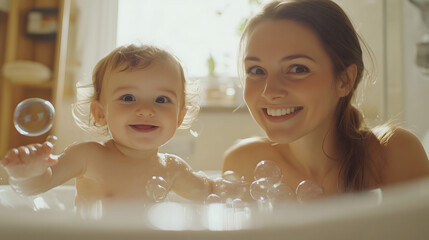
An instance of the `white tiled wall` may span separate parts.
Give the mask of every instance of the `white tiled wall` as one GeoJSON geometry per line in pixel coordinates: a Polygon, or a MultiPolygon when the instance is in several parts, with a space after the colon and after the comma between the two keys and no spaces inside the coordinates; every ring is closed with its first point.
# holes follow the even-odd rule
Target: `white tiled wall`
{"type": "Polygon", "coordinates": [[[232,109],[212,109],[214,108],[203,109],[200,113],[198,119],[195,123],[193,129],[197,131],[198,137],[192,136],[189,131],[179,130],[174,138],[162,150],[175,153],[179,155],[186,160],[192,166],[194,170],[220,170],[222,167],[224,151],[234,143],[238,139],[254,136],[263,136],[263,132],[254,121],[247,109],[243,107],[244,108],[232,113],[232,109]]]}
{"type": "Polygon", "coordinates": [[[429,34],[429,26],[424,25],[419,9],[407,1],[403,1],[403,12],[404,16],[403,20],[404,28],[403,36],[404,40],[404,79],[403,83],[404,91],[404,118],[406,126],[414,131],[424,142],[424,146],[429,155],[429,112],[428,108],[429,100],[429,75],[425,75],[420,72],[415,63],[415,58],[417,50],[416,45],[422,38],[423,34],[429,34]]]}

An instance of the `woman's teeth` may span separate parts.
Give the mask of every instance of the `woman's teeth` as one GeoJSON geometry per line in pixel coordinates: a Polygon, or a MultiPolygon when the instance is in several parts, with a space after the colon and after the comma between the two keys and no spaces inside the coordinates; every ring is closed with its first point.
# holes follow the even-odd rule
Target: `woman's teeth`
{"type": "Polygon", "coordinates": [[[300,107],[294,107],[292,108],[277,109],[273,109],[267,108],[267,114],[271,116],[275,116],[276,117],[290,114],[300,109],[300,107]]]}

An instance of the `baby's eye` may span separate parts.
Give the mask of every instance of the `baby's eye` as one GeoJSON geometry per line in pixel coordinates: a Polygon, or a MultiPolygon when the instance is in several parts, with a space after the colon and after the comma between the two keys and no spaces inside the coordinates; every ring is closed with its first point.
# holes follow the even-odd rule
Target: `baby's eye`
{"type": "Polygon", "coordinates": [[[128,94],[121,96],[120,100],[121,99],[123,101],[127,102],[136,101],[136,99],[133,95],[129,94],[128,94]]]}
{"type": "Polygon", "coordinates": [[[301,65],[294,65],[296,66],[292,66],[290,70],[290,72],[295,73],[306,73],[310,71],[308,67],[301,65]]]}
{"type": "Polygon", "coordinates": [[[165,103],[169,102],[169,99],[168,98],[164,96],[159,96],[161,97],[157,97],[155,101],[157,103],[165,103]]]}
{"type": "Polygon", "coordinates": [[[265,71],[261,68],[257,66],[253,67],[250,67],[247,71],[248,74],[257,75],[265,74],[265,71]]]}

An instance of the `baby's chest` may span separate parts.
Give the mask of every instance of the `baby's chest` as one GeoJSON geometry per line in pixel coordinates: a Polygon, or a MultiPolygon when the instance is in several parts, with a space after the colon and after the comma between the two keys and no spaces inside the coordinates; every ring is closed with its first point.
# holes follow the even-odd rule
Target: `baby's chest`
{"type": "Polygon", "coordinates": [[[77,189],[79,196],[83,196],[91,198],[101,199],[110,198],[137,198],[145,197],[146,193],[146,186],[152,177],[162,175],[162,171],[157,168],[150,169],[138,168],[134,166],[121,166],[97,165],[93,164],[88,166],[85,173],[80,177],[76,179],[77,189]]]}
{"type": "Polygon", "coordinates": [[[145,189],[145,185],[144,180],[132,179],[116,178],[113,176],[108,177],[106,176],[97,176],[89,175],[87,176],[83,176],[76,179],[76,184],[77,194],[81,197],[88,199],[98,199],[121,198],[127,198],[144,197],[145,189]]]}

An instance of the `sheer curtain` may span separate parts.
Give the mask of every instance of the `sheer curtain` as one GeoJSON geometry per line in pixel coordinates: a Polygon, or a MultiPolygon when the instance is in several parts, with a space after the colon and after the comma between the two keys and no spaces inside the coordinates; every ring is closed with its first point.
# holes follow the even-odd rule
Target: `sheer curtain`
{"type": "Polygon", "coordinates": [[[90,79],[93,68],[98,61],[116,47],[117,18],[118,0],[93,0],[89,1],[85,0],[74,0],[79,10],[76,25],[76,39],[75,54],[80,63],[78,70],[77,80],[90,79]]]}
{"type": "MultiPolygon", "coordinates": [[[[67,74],[66,79],[66,84],[72,89],[76,83],[87,83],[91,82],[92,70],[98,61],[116,47],[117,12],[118,4],[118,0],[74,0],[72,3],[72,10],[70,23],[68,47],[67,64],[66,70],[67,74]]],[[[64,94],[63,109],[56,117],[59,118],[56,135],[60,138],[55,148],[59,152],[72,143],[78,141],[93,139],[95,138],[79,129],[74,122],[71,112],[71,106],[76,100],[75,91],[70,91],[69,94],[64,94]]]]}

